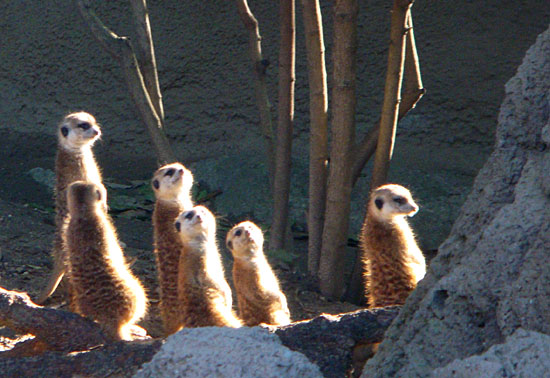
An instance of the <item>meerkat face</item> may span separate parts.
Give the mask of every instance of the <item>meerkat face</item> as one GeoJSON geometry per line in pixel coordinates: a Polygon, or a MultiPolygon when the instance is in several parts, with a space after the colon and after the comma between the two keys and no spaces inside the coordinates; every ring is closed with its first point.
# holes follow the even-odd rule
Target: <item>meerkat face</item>
{"type": "Polygon", "coordinates": [[[184,195],[188,196],[193,183],[193,178],[192,173],[181,164],[179,163],[172,163],[159,168],[154,175],[152,181],[152,186],[157,199],[171,200],[175,200],[184,195]]]}
{"type": "Polygon", "coordinates": [[[79,112],[75,113],[72,113],[66,116],[58,127],[58,140],[62,146],[70,150],[79,150],[86,146],[91,146],[101,135],[101,131],[99,126],[95,119],[91,114],[84,112],[79,112]]]}
{"type": "Polygon", "coordinates": [[[68,207],[71,214],[75,214],[93,210],[99,207],[103,210],[106,209],[106,200],[107,194],[104,186],[93,183],[81,181],[76,181],[69,185],[67,192],[67,197],[68,207]]]}
{"type": "Polygon", "coordinates": [[[226,239],[226,243],[227,247],[232,253],[235,258],[240,258],[252,257],[256,252],[261,251],[264,240],[263,234],[260,228],[250,221],[244,221],[233,227],[228,233],[226,239]]]}
{"type": "Polygon", "coordinates": [[[399,185],[393,184],[388,184],[380,187],[373,191],[371,197],[369,206],[371,213],[380,219],[389,221],[398,216],[414,216],[418,211],[418,205],[414,202],[410,193],[407,189],[399,185]]]}
{"type": "Polygon", "coordinates": [[[176,229],[183,241],[203,241],[215,235],[216,225],[214,216],[208,209],[203,206],[196,206],[189,210],[182,212],[177,218],[174,224],[176,229]]]}

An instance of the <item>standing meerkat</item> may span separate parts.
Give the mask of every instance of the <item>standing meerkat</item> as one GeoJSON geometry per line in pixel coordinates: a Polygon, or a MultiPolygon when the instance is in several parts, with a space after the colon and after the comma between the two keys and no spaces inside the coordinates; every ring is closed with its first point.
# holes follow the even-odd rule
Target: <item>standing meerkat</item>
{"type": "Polygon", "coordinates": [[[269,264],[263,252],[263,244],[264,240],[262,230],[249,220],[235,225],[227,234],[226,243],[234,258],[233,269],[233,280],[237,296],[239,315],[246,326],[254,326],[264,323],[272,325],[284,325],[290,323],[290,316],[285,295],[281,291],[278,281],[269,264]]]}
{"type": "Polygon", "coordinates": [[[387,184],[376,189],[372,192],[368,203],[366,216],[361,232],[360,243],[364,258],[369,307],[382,307],[392,305],[402,305],[410,293],[416,286],[418,281],[424,277],[426,270],[425,259],[415,240],[413,233],[405,217],[414,215],[418,211],[418,207],[407,189],[399,185],[387,184]]]}
{"type": "Polygon", "coordinates": [[[77,181],[68,187],[68,206],[70,218],[65,230],[65,235],[68,254],[69,277],[72,289],[74,311],[98,322],[110,337],[116,340],[132,340],[131,327],[145,315],[147,302],[145,292],[139,281],[131,272],[125,261],[114,227],[105,209],[106,193],[104,186],[92,183],[77,181]]]}
{"type": "Polygon", "coordinates": [[[172,163],[159,168],[154,174],[152,181],[152,186],[156,197],[156,201],[153,214],[153,221],[155,254],[160,290],[160,310],[164,328],[165,336],[175,333],[182,327],[177,291],[178,267],[180,255],[184,247],[180,237],[174,227],[174,223],[179,214],[185,210],[193,207],[190,193],[193,183],[192,173],[179,163],[172,163]]]}
{"type": "Polygon", "coordinates": [[[66,115],[57,128],[58,146],[55,164],[56,177],[55,190],[55,205],[56,209],[55,224],[56,228],[55,232],[52,252],[53,264],[53,269],[46,286],[39,295],[36,303],[41,304],[56,290],[66,271],[67,260],[62,233],[63,225],[68,222],[69,215],[67,207],[67,188],[74,181],[85,181],[102,184],[101,176],[93,155],[92,148],[93,144],[101,135],[101,130],[96,120],[91,114],[84,112],[77,112],[66,115]]]}
{"type": "Polygon", "coordinates": [[[225,326],[232,327],[240,327],[241,323],[232,310],[231,291],[224,276],[224,272],[216,242],[216,222],[212,213],[206,208],[202,206],[196,206],[189,210],[185,211],[179,215],[175,223],[175,228],[179,234],[185,246],[179,260],[178,289],[183,325],[185,327],[225,326]]]}

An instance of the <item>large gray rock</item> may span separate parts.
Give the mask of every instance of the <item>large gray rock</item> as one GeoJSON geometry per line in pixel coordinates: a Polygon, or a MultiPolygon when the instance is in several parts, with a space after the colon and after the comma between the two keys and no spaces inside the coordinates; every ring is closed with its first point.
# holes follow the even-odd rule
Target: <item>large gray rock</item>
{"type": "Polygon", "coordinates": [[[441,246],[437,257],[433,260],[427,276],[409,298],[401,313],[387,333],[377,355],[365,365],[363,376],[425,376],[457,359],[462,359],[485,352],[493,345],[501,343],[519,327],[550,334],[550,270],[547,265],[550,258],[550,134],[550,29],[539,36],[535,44],[528,51],[515,77],[506,84],[506,97],[501,107],[495,149],[476,179],[473,189],[464,205],[448,239],[441,246]]]}
{"type": "Polygon", "coordinates": [[[304,355],[290,350],[282,345],[278,337],[259,327],[248,328],[244,327],[239,329],[215,327],[205,327],[205,328],[185,329],[167,338],[166,342],[150,363],[145,364],[135,377],[271,377],[323,377],[318,367],[310,362],[304,355]]]}
{"type": "Polygon", "coordinates": [[[471,377],[482,378],[521,377],[541,377],[548,376],[550,369],[550,336],[535,332],[518,329],[513,335],[507,338],[505,343],[493,346],[486,352],[481,355],[467,358],[463,360],[456,360],[442,368],[435,369],[432,376],[439,378],[467,378],[471,377]]]}

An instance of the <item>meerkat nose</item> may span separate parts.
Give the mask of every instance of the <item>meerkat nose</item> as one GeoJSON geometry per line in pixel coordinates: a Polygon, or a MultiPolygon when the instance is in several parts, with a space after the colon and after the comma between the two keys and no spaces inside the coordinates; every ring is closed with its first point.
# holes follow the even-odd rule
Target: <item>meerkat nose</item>
{"type": "Polygon", "coordinates": [[[415,205],[411,205],[412,209],[412,210],[408,215],[409,217],[413,217],[419,210],[419,209],[418,205],[414,204],[415,205]]]}
{"type": "Polygon", "coordinates": [[[175,221],[175,227],[178,232],[182,231],[181,230],[181,224],[178,220],[176,223],[175,221]]]}
{"type": "Polygon", "coordinates": [[[92,129],[93,135],[95,136],[99,135],[99,131],[96,129],[92,129]]]}

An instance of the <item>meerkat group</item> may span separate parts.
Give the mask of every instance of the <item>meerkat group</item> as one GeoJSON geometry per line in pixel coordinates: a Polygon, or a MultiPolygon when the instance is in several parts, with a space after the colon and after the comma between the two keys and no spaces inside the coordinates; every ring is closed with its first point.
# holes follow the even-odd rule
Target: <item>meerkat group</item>
{"type": "MultiPolygon", "coordinates": [[[[160,294],[160,311],[165,337],[185,327],[222,326],[233,327],[289,323],[290,319],[285,297],[262,251],[263,235],[260,229],[251,222],[244,222],[234,227],[227,236],[227,244],[236,261],[233,271],[238,299],[238,316],[233,307],[232,292],[226,280],[216,240],[216,218],[205,206],[194,206],[191,197],[193,174],[178,162],[162,166],[155,171],[151,183],[156,199],[152,218],[155,256],[160,294]]],[[[58,146],[56,160],[56,230],[52,251],[53,269],[46,284],[35,302],[43,304],[56,289],[61,280],[66,276],[67,298],[70,310],[95,320],[113,340],[131,340],[141,329],[135,324],[146,315],[148,303],[144,288],[128,266],[112,220],[108,214],[107,193],[92,151],[93,144],[101,135],[101,130],[95,118],[85,111],[66,115],[58,127],[58,146]]]]}
{"type": "MultiPolygon", "coordinates": [[[[290,323],[291,319],[286,299],[263,251],[264,238],[261,229],[248,220],[234,226],[226,235],[226,245],[234,260],[232,273],[237,303],[235,312],[230,287],[226,280],[216,240],[216,218],[205,206],[194,206],[191,196],[194,175],[180,163],[176,162],[161,167],[154,172],[151,183],[156,198],[152,219],[155,257],[160,293],[160,314],[166,336],[188,327],[218,326],[237,327],[263,324],[282,325],[290,323]]],[[[71,310],[98,322],[113,340],[131,340],[137,322],[145,316],[148,302],[144,288],[127,264],[112,221],[108,214],[107,193],[92,151],[93,144],[101,135],[101,129],[93,116],[83,111],[66,115],[58,127],[58,146],[56,158],[56,229],[52,252],[53,270],[46,285],[36,301],[41,304],[53,293],[63,277],[67,277],[67,297],[71,310]]],[[[374,307],[402,304],[426,273],[426,263],[405,217],[413,215],[419,210],[409,191],[400,185],[387,184],[372,191],[360,237],[360,246],[363,258],[365,283],[369,306],[374,307]]]]}

